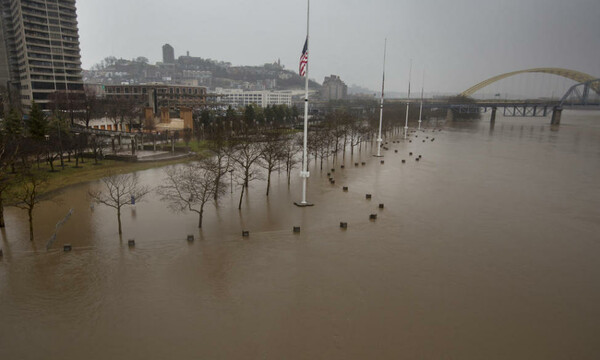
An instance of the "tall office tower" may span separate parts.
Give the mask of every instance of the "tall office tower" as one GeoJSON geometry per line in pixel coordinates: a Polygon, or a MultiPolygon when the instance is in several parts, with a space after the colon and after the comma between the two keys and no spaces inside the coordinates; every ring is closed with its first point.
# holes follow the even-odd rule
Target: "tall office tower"
{"type": "Polygon", "coordinates": [[[174,57],[174,49],[171,45],[167,44],[166,44],[162,46],[163,58],[163,63],[167,64],[172,64],[175,62],[174,57]]]}
{"type": "Polygon", "coordinates": [[[20,97],[22,106],[26,109],[30,107],[33,99],[45,109],[53,92],[64,91],[68,94],[77,94],[83,91],[78,30],[75,0],[0,0],[0,87],[5,87],[12,98],[20,97]]]}

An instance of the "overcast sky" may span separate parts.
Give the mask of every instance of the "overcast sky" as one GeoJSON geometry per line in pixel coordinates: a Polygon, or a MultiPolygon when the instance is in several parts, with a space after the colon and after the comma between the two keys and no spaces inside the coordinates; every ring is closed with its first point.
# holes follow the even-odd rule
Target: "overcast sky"
{"type": "MultiPolygon", "coordinates": [[[[329,74],[339,75],[348,85],[355,84],[372,89],[380,89],[384,38],[388,38],[386,88],[395,91],[406,91],[410,58],[413,62],[413,86],[419,89],[424,67],[426,72],[425,90],[443,92],[459,92],[489,77],[505,72],[536,67],[562,67],[582,71],[600,78],[600,0],[312,0],[311,5],[310,32],[310,77],[320,82],[329,74]]],[[[189,51],[192,56],[228,61],[235,65],[259,65],[279,59],[286,68],[296,70],[306,34],[306,0],[101,0],[77,0],[77,6],[83,67],[88,68],[109,55],[130,59],[139,56],[145,56],[153,63],[162,59],[161,46],[166,42],[174,46],[176,57],[189,51]]]]}

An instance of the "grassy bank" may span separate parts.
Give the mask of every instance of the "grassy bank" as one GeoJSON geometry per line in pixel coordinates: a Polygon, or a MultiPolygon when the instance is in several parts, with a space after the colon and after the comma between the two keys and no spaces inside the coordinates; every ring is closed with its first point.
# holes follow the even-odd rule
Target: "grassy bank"
{"type": "Polygon", "coordinates": [[[194,158],[182,158],[184,159],[169,160],[153,162],[129,162],[113,160],[102,160],[96,166],[93,159],[85,159],[85,163],[79,162],[79,168],[75,168],[75,161],[65,162],[64,171],[60,165],[60,161],[56,161],[54,165],[55,172],[50,171],[50,166],[42,161],[39,170],[35,162],[32,167],[33,172],[42,172],[48,176],[47,186],[44,186],[43,195],[68,186],[87,182],[99,179],[105,176],[108,171],[119,173],[126,173],[139,171],[190,161],[194,158]]]}

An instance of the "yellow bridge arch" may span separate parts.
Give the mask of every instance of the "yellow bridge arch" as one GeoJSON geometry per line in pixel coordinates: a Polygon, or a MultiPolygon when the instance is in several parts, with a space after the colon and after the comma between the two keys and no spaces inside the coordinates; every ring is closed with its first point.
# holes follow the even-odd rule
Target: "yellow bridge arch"
{"type": "MultiPolygon", "coordinates": [[[[585,73],[573,70],[558,68],[534,68],[523,70],[515,71],[495,76],[481,82],[471,87],[460,94],[460,96],[470,96],[477,91],[495,82],[503,79],[512,76],[524,73],[543,73],[556,75],[564,77],[580,83],[590,81],[595,79],[595,77],[585,73]]],[[[594,88],[597,93],[600,89],[594,88]]]]}

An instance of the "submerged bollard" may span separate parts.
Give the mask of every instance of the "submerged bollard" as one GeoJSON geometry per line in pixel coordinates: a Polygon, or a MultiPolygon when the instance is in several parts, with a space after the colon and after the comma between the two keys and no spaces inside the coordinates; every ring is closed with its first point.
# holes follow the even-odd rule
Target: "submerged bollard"
{"type": "Polygon", "coordinates": [[[129,239],[128,242],[128,246],[131,247],[135,247],[135,240],[133,239],[129,239]]]}
{"type": "Polygon", "coordinates": [[[328,171],[327,176],[330,177],[331,175],[330,171],[329,173],[328,171]]]}
{"type": "Polygon", "coordinates": [[[370,214],[369,218],[370,220],[374,220],[377,219],[377,214],[370,214]]]}
{"type": "Polygon", "coordinates": [[[63,247],[63,251],[66,252],[70,252],[72,249],[72,245],[70,244],[64,244],[63,247]]]}
{"type": "Polygon", "coordinates": [[[402,163],[406,163],[406,160],[404,159],[403,158],[402,163]]]}
{"type": "Polygon", "coordinates": [[[382,203],[379,204],[379,209],[383,209],[384,208],[384,204],[382,203]]]}
{"type": "Polygon", "coordinates": [[[331,171],[332,173],[335,172],[335,168],[332,168],[331,171]]]}
{"type": "Polygon", "coordinates": [[[412,156],[414,154],[411,152],[409,152],[409,156],[412,156]]]}
{"type": "Polygon", "coordinates": [[[425,143],[425,140],[421,141],[424,143],[425,143]]]}
{"type": "Polygon", "coordinates": [[[414,160],[418,162],[420,158],[416,157],[418,158],[414,158],[416,159],[414,160]]]}
{"type": "Polygon", "coordinates": [[[242,236],[245,237],[249,237],[249,231],[243,230],[242,232],[242,236]]]}
{"type": "Polygon", "coordinates": [[[331,180],[330,181],[331,184],[335,184],[335,180],[333,179],[331,180]]]}
{"type": "Polygon", "coordinates": [[[359,163],[357,162],[354,163],[355,166],[359,166],[359,163]]]}
{"type": "Polygon", "coordinates": [[[412,143],[412,140],[409,140],[410,143],[412,143]]]}
{"type": "Polygon", "coordinates": [[[366,194],[366,199],[371,199],[372,195],[371,197],[371,194],[366,194]]]}
{"type": "Polygon", "coordinates": [[[343,189],[343,191],[347,192],[348,191],[348,187],[346,186],[344,186],[343,189]]]}
{"type": "Polygon", "coordinates": [[[432,138],[431,141],[433,142],[435,139],[436,138],[432,138]]]}
{"type": "Polygon", "coordinates": [[[300,233],[300,227],[298,226],[294,226],[293,229],[293,233],[300,233]]]}
{"type": "Polygon", "coordinates": [[[362,162],[363,167],[365,164],[366,166],[366,162],[362,162]]]}
{"type": "Polygon", "coordinates": [[[345,168],[345,165],[342,165],[340,166],[342,170],[343,169],[345,168]]]}
{"type": "Polygon", "coordinates": [[[340,222],[340,228],[346,229],[347,227],[347,222],[340,222]]]}
{"type": "Polygon", "coordinates": [[[382,161],[379,163],[384,164],[384,160],[380,160],[382,161]]]}
{"type": "Polygon", "coordinates": [[[398,153],[398,151],[399,150],[395,149],[395,153],[398,153]]]}
{"type": "Polygon", "coordinates": [[[191,235],[187,235],[187,241],[189,242],[193,242],[194,240],[194,235],[190,234],[191,235]]]}

